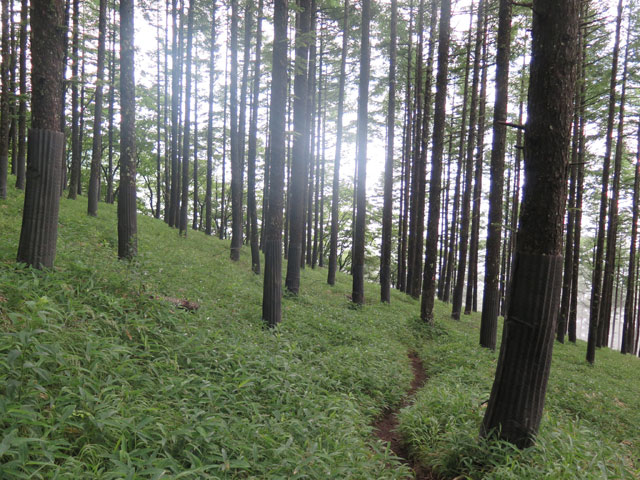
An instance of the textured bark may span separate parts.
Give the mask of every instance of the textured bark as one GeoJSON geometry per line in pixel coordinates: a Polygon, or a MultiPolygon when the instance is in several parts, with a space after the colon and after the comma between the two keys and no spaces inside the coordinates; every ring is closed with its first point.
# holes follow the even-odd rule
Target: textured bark
{"type": "Polygon", "coordinates": [[[192,72],[193,22],[193,3],[189,0],[187,18],[187,41],[186,52],[185,75],[184,114],[184,124],[182,136],[182,169],[181,192],[180,214],[179,223],[179,235],[187,237],[188,224],[189,190],[190,179],[189,172],[190,144],[191,114],[190,110],[191,104],[192,72]]]}
{"type": "Polygon", "coordinates": [[[624,318],[621,349],[621,353],[633,353],[634,335],[634,294],[636,287],[636,282],[635,273],[637,236],[640,196],[640,123],[638,127],[633,197],[631,236],[628,271],[624,309],[624,318]]]}
{"type": "Polygon", "coordinates": [[[79,19],[80,15],[79,6],[79,0],[73,0],[73,16],[72,53],[72,70],[71,87],[72,103],[71,107],[72,119],[71,146],[72,150],[72,154],[68,195],[68,199],[76,199],[80,182],[81,168],[80,120],[79,92],[78,87],[80,82],[79,71],[80,60],[79,49],[80,42],[79,35],[79,19]]]}
{"type": "Polygon", "coordinates": [[[494,108],[493,131],[493,141],[491,157],[491,178],[487,243],[485,261],[485,272],[484,289],[480,335],[480,345],[489,349],[494,350],[496,346],[497,328],[497,319],[499,312],[499,289],[500,249],[502,225],[502,211],[504,172],[504,163],[506,136],[506,128],[508,96],[508,82],[510,49],[511,15],[512,3],[508,0],[500,0],[498,36],[498,49],[496,61],[496,96],[494,108]]]}
{"type": "Polygon", "coordinates": [[[286,0],[274,0],[274,34],[271,89],[270,132],[271,160],[269,174],[269,208],[266,216],[265,243],[265,272],[263,292],[262,319],[270,326],[274,326],[281,321],[282,271],[282,235],[283,201],[285,154],[285,111],[287,91],[287,26],[288,8],[286,0]]]}
{"type": "MultiPolygon", "coordinates": [[[[223,137],[222,146],[223,150],[222,159],[222,169],[220,218],[219,238],[221,239],[226,238],[227,224],[226,178],[227,138],[227,114],[228,104],[227,100],[228,96],[228,87],[229,83],[228,78],[228,65],[229,61],[227,60],[225,64],[225,78],[223,116],[223,137]]],[[[227,59],[229,58],[227,46],[227,59]]]]}
{"type": "MultiPolygon", "coordinates": [[[[195,63],[194,90],[194,96],[193,100],[194,104],[194,126],[193,155],[193,207],[192,230],[198,230],[202,220],[198,210],[201,210],[199,195],[199,189],[198,154],[199,139],[198,118],[198,81],[198,62],[195,63]]],[[[197,60],[198,56],[197,47],[195,47],[195,57],[197,60]]]]}
{"type": "Polygon", "coordinates": [[[595,360],[595,351],[598,341],[599,320],[602,300],[603,262],[605,243],[605,226],[607,215],[610,169],[616,99],[616,90],[619,52],[622,10],[623,1],[618,2],[618,11],[609,90],[609,102],[605,143],[605,151],[603,159],[602,184],[594,264],[590,305],[589,330],[586,359],[589,363],[593,364],[595,360]]]}
{"type": "MultiPolygon", "coordinates": [[[[484,2],[480,0],[478,7],[478,13],[474,51],[473,74],[471,90],[471,96],[469,120],[469,131],[466,143],[466,156],[463,147],[465,143],[461,141],[459,156],[465,158],[465,188],[463,196],[458,268],[454,290],[451,315],[453,319],[460,319],[463,297],[463,289],[465,281],[465,273],[467,265],[467,254],[468,250],[471,210],[471,197],[473,185],[474,155],[476,136],[476,115],[478,99],[478,88],[480,80],[480,63],[482,47],[482,36],[484,20],[483,16],[484,2]]],[[[468,47],[470,53],[472,28],[470,24],[468,47]]],[[[467,62],[465,77],[468,81],[469,69],[469,56],[467,62]]],[[[465,80],[465,91],[469,84],[465,80]]],[[[464,134],[461,132],[461,140],[464,140],[464,134]]],[[[465,93],[465,104],[466,102],[466,91],[465,93]]],[[[463,111],[465,110],[463,103],[463,111]]]]}
{"type": "MultiPolygon", "coordinates": [[[[114,142],[114,115],[115,93],[115,41],[116,29],[114,20],[110,33],[109,78],[109,95],[108,118],[108,166],[106,174],[106,181],[107,185],[105,197],[105,202],[111,204],[115,202],[113,185],[114,179],[114,164],[113,160],[114,142]]],[[[115,20],[115,8],[113,8],[113,15],[115,20]]]]}
{"type": "Polygon", "coordinates": [[[364,269],[366,214],[366,179],[368,114],[370,63],[370,45],[369,41],[370,21],[370,0],[363,0],[362,5],[359,90],[358,103],[357,134],[356,138],[357,150],[356,162],[358,167],[358,173],[356,187],[356,210],[355,239],[352,257],[352,271],[353,275],[352,294],[352,302],[360,305],[364,303],[364,269]]]}
{"type": "Polygon", "coordinates": [[[19,73],[19,79],[20,95],[18,111],[18,139],[17,156],[16,179],[16,189],[25,189],[26,165],[26,139],[27,117],[27,99],[28,95],[27,84],[27,66],[28,30],[27,32],[29,0],[22,0],[21,9],[20,42],[19,73]]]}
{"type": "Polygon", "coordinates": [[[59,132],[62,106],[62,86],[64,58],[64,4],[62,0],[33,0],[31,5],[32,45],[32,127],[28,144],[25,201],[17,258],[18,262],[24,262],[36,268],[52,268],[54,263],[56,248],[58,215],[63,163],[64,135],[59,132]]]}
{"type": "Polygon", "coordinates": [[[289,194],[289,232],[288,259],[286,281],[286,287],[289,292],[297,294],[299,290],[304,223],[304,206],[306,178],[306,141],[308,137],[307,108],[308,83],[307,70],[307,64],[311,10],[311,0],[299,0],[297,4],[299,9],[296,16],[295,51],[294,104],[294,136],[292,148],[291,175],[289,194]]]}
{"type": "Polygon", "coordinates": [[[397,0],[392,0],[391,5],[389,60],[387,119],[387,139],[384,181],[384,195],[382,221],[381,260],[380,274],[381,302],[390,302],[391,272],[391,249],[393,186],[394,135],[395,129],[395,106],[396,72],[397,0]]]}
{"type": "MultiPolygon", "coordinates": [[[[95,102],[92,153],[90,177],[88,192],[88,214],[92,216],[97,216],[100,185],[100,173],[102,157],[102,118],[103,96],[103,85],[106,39],[106,28],[107,0],[100,0],[99,6],[98,35],[98,49],[96,83],[95,102]]],[[[159,154],[159,143],[158,145],[158,156],[159,154]]]]}
{"type": "Polygon", "coordinates": [[[256,202],[255,189],[255,176],[257,141],[258,113],[260,84],[260,77],[262,30],[262,20],[263,0],[259,0],[257,16],[256,41],[256,48],[253,75],[252,94],[252,104],[249,133],[247,162],[248,166],[248,180],[247,203],[250,231],[250,238],[252,265],[253,273],[260,274],[260,259],[256,202]]]}
{"type": "Polygon", "coordinates": [[[446,116],[446,104],[450,34],[451,4],[450,0],[442,0],[439,26],[438,63],[434,116],[433,148],[432,155],[428,223],[421,305],[421,318],[425,323],[433,324],[434,320],[433,308],[435,299],[435,277],[437,266],[437,253],[439,218],[440,214],[441,176],[446,116]]]}
{"type": "Polygon", "coordinates": [[[626,99],[627,77],[627,69],[629,53],[630,24],[627,29],[627,38],[622,78],[621,82],[622,86],[621,91],[616,146],[614,158],[614,172],[612,186],[612,196],[610,201],[607,231],[607,240],[600,312],[598,322],[599,326],[597,347],[607,347],[611,320],[612,301],[614,282],[614,272],[616,265],[617,238],[619,218],[618,211],[618,205],[620,194],[621,172],[624,138],[625,105],[626,99]]]}
{"type": "Polygon", "coordinates": [[[2,0],[2,43],[1,48],[2,60],[0,63],[0,80],[2,84],[2,91],[0,99],[0,199],[5,199],[7,196],[7,186],[9,166],[8,160],[9,152],[10,109],[10,72],[9,68],[10,58],[9,5],[9,0],[2,0]]]}
{"type": "MultiPolygon", "coordinates": [[[[162,147],[163,107],[161,92],[161,84],[162,80],[161,75],[162,69],[161,56],[162,38],[161,40],[160,9],[158,7],[157,14],[156,35],[158,46],[156,53],[157,68],[156,73],[156,95],[157,103],[156,107],[157,121],[156,126],[157,130],[156,147],[156,208],[153,216],[159,220],[161,211],[162,185],[163,181],[162,176],[162,147]]],[[[165,151],[165,161],[166,159],[166,149],[165,151]]],[[[164,202],[166,207],[166,197],[164,202]]]]}
{"type": "Polygon", "coordinates": [[[212,203],[213,160],[213,110],[215,77],[215,54],[216,32],[216,4],[214,0],[211,7],[212,22],[211,23],[211,45],[209,63],[209,83],[208,106],[207,131],[207,148],[206,152],[207,158],[207,173],[205,201],[205,233],[211,236],[213,232],[212,225],[213,220],[212,203]]]}
{"type": "Polygon", "coordinates": [[[306,156],[305,167],[305,174],[306,184],[305,193],[304,230],[301,257],[301,268],[304,269],[306,264],[311,266],[312,260],[312,246],[314,183],[315,174],[314,169],[314,148],[316,139],[315,135],[316,115],[315,111],[316,99],[316,81],[317,59],[316,47],[317,39],[316,33],[317,21],[317,0],[312,0],[311,5],[311,20],[309,36],[311,40],[309,47],[308,90],[307,103],[307,127],[308,135],[306,139],[305,152],[306,156]]]}
{"type": "Polygon", "coordinates": [[[574,92],[576,77],[579,0],[556,1],[552,0],[534,0],[533,9],[531,69],[528,100],[528,119],[525,134],[525,173],[527,181],[525,186],[513,280],[510,291],[509,312],[505,321],[496,375],[481,431],[482,436],[495,435],[522,448],[532,445],[540,425],[551,362],[560,293],[562,269],[562,236],[567,184],[568,160],[574,92]]]}
{"type": "Polygon", "coordinates": [[[318,260],[319,226],[320,218],[321,176],[321,167],[322,123],[323,76],[324,48],[324,40],[322,33],[324,25],[320,22],[320,26],[318,33],[320,44],[319,61],[317,85],[318,99],[316,109],[316,126],[315,147],[316,151],[315,158],[315,187],[314,210],[313,245],[311,267],[315,268],[318,260]]]}
{"type": "Polygon", "coordinates": [[[137,255],[136,157],[135,118],[134,32],[134,0],[120,0],[120,89],[121,111],[120,168],[120,182],[118,196],[118,254],[119,258],[131,259],[137,255]]]}
{"type": "MultiPolygon", "coordinates": [[[[238,149],[240,164],[241,185],[244,190],[245,157],[246,147],[247,102],[247,94],[249,87],[249,65],[251,61],[251,34],[253,26],[253,18],[255,6],[253,0],[246,0],[244,11],[244,31],[242,75],[241,81],[238,134],[238,149]]],[[[246,227],[246,240],[250,240],[250,218],[247,210],[246,227]]],[[[244,202],[244,194],[242,193],[240,198],[241,204],[241,211],[244,211],[243,200],[244,202]]]]}
{"type": "Polygon", "coordinates": [[[243,185],[242,176],[242,159],[240,153],[240,143],[244,140],[239,137],[238,106],[238,26],[238,0],[231,0],[231,28],[230,49],[231,53],[230,60],[231,64],[230,73],[230,146],[231,168],[231,192],[232,214],[232,230],[230,258],[235,261],[239,260],[243,239],[243,224],[242,201],[243,185]]]}
{"type": "Polygon", "coordinates": [[[171,185],[169,227],[178,227],[180,198],[179,181],[180,170],[179,169],[179,142],[178,133],[179,123],[180,81],[182,74],[182,66],[179,58],[178,35],[179,25],[178,18],[181,14],[181,10],[178,9],[178,4],[177,0],[173,0],[172,7],[172,82],[171,105],[171,185]]]}

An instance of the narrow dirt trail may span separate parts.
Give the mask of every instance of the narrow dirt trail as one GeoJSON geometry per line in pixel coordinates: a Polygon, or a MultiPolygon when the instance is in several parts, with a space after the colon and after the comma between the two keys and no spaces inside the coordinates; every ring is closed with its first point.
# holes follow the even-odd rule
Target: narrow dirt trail
{"type": "Polygon", "coordinates": [[[408,353],[413,373],[413,377],[410,388],[406,394],[402,402],[393,410],[388,411],[374,423],[374,434],[383,441],[389,442],[391,451],[413,470],[416,480],[439,480],[440,478],[428,469],[421,465],[413,461],[410,457],[407,449],[397,429],[398,423],[397,415],[401,409],[411,404],[415,393],[427,382],[427,377],[424,366],[422,362],[414,351],[408,353]]]}

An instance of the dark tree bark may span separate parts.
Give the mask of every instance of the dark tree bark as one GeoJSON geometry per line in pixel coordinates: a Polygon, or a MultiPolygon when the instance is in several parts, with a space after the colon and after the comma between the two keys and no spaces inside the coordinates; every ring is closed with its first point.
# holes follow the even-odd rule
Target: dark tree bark
{"type": "Polygon", "coordinates": [[[317,41],[317,0],[311,0],[311,14],[309,38],[311,39],[309,46],[309,53],[307,111],[307,124],[305,128],[308,133],[305,146],[305,176],[306,182],[305,184],[303,222],[303,238],[301,254],[301,268],[304,269],[306,264],[311,266],[312,260],[313,203],[314,197],[314,164],[315,134],[316,116],[315,111],[316,99],[317,41]]]}
{"type": "Polygon", "coordinates": [[[73,16],[72,53],[72,73],[71,86],[72,104],[71,108],[72,112],[72,131],[71,135],[72,151],[72,155],[68,196],[69,199],[76,199],[77,197],[80,180],[81,170],[80,120],[79,92],[78,88],[80,80],[79,75],[79,67],[80,63],[79,46],[80,42],[79,35],[79,19],[80,15],[79,6],[79,0],[73,0],[73,16]]]}
{"type": "MultiPolygon", "coordinates": [[[[635,161],[635,170],[633,198],[630,253],[629,254],[629,262],[624,309],[624,318],[621,348],[621,353],[633,353],[634,335],[634,294],[636,287],[635,269],[636,259],[638,220],[640,200],[640,162],[635,161]]],[[[640,158],[640,123],[638,126],[636,158],[640,158]]]]}
{"type": "MultiPolygon", "coordinates": [[[[225,188],[226,186],[226,169],[227,147],[227,112],[228,104],[227,100],[228,96],[228,87],[229,83],[228,78],[228,59],[225,64],[225,78],[223,116],[223,138],[222,145],[223,149],[222,162],[221,208],[220,211],[220,223],[219,238],[221,239],[226,238],[227,226],[227,205],[225,188]]],[[[227,59],[229,56],[228,54],[229,50],[227,46],[227,59]]],[[[227,40],[229,36],[227,35],[227,40]]]]}
{"type": "MultiPolygon", "coordinates": [[[[244,12],[244,35],[243,58],[243,64],[241,83],[240,104],[238,134],[238,148],[240,164],[241,186],[241,194],[240,198],[241,204],[241,211],[244,211],[243,200],[244,202],[244,186],[246,139],[247,95],[249,80],[249,70],[251,47],[251,33],[253,26],[253,14],[255,7],[252,0],[246,0],[244,12]]],[[[245,228],[246,234],[246,239],[250,240],[250,218],[247,210],[246,226],[245,228]]]]}
{"type": "Polygon", "coordinates": [[[162,118],[164,138],[164,164],[164,222],[169,224],[171,211],[170,207],[171,189],[171,156],[170,133],[170,126],[168,121],[169,97],[169,68],[168,64],[169,38],[169,18],[170,14],[171,0],[166,0],[165,5],[165,29],[163,41],[164,65],[164,81],[163,118],[162,118]]]}
{"type": "Polygon", "coordinates": [[[364,301],[364,269],[366,214],[366,179],[368,112],[370,65],[370,45],[369,41],[370,21],[370,0],[363,0],[362,5],[359,90],[358,103],[357,134],[356,138],[357,150],[356,162],[358,167],[358,173],[356,187],[356,211],[355,238],[352,257],[352,272],[353,276],[352,295],[352,301],[356,304],[362,305],[364,301]]]}
{"type": "Polygon", "coordinates": [[[512,3],[508,0],[500,0],[498,36],[498,48],[496,60],[496,97],[494,107],[493,130],[493,140],[491,156],[491,184],[490,188],[488,229],[485,262],[485,272],[484,289],[480,335],[480,345],[487,348],[494,350],[496,346],[497,328],[497,319],[499,312],[499,280],[501,231],[502,233],[504,165],[508,95],[508,84],[511,32],[511,15],[512,3]]]}
{"type": "Polygon", "coordinates": [[[450,0],[442,0],[439,26],[438,45],[438,68],[436,82],[436,90],[434,116],[433,148],[432,153],[427,235],[421,305],[421,320],[429,324],[433,324],[434,320],[433,310],[435,298],[435,278],[437,267],[437,252],[440,209],[442,159],[443,155],[446,117],[446,104],[450,34],[451,4],[450,0]]]}
{"type": "MultiPolygon", "coordinates": [[[[156,78],[157,118],[156,129],[157,127],[156,154],[156,203],[157,203],[154,215],[155,218],[159,219],[161,210],[162,186],[162,154],[161,150],[163,119],[163,104],[161,94],[161,52],[162,44],[160,20],[160,7],[158,7],[157,14],[157,18],[156,33],[158,45],[156,60],[157,64],[156,78]]],[[[166,148],[165,150],[165,162],[166,160],[166,148]]],[[[165,199],[165,208],[166,206],[166,197],[165,199]]],[[[166,51],[166,44],[164,50],[166,51]]]]}
{"type": "Polygon", "coordinates": [[[212,236],[212,190],[213,168],[213,109],[214,97],[215,75],[215,55],[216,33],[216,4],[214,0],[211,7],[212,11],[211,32],[211,46],[209,64],[209,84],[208,107],[207,132],[207,177],[205,201],[205,233],[212,236]]]}
{"type": "Polygon", "coordinates": [[[29,0],[22,0],[21,9],[20,42],[19,73],[19,79],[20,95],[18,111],[18,144],[17,157],[16,180],[16,188],[21,190],[25,188],[26,167],[26,139],[27,117],[27,98],[28,94],[27,87],[27,60],[28,38],[28,30],[27,32],[29,0]]]}
{"type": "Polygon", "coordinates": [[[238,6],[238,0],[231,0],[231,17],[230,60],[231,64],[230,75],[230,143],[231,171],[232,234],[230,258],[234,261],[239,260],[243,239],[242,195],[243,191],[242,159],[240,153],[240,142],[244,140],[239,138],[238,115],[238,6]]]}
{"type": "Polygon", "coordinates": [[[179,53],[178,38],[179,24],[178,19],[182,12],[179,9],[177,0],[173,0],[172,7],[172,83],[171,106],[171,185],[169,227],[177,227],[179,222],[179,209],[180,201],[179,178],[180,173],[179,166],[179,143],[178,132],[179,124],[180,80],[182,75],[181,64],[179,60],[179,53]]]}
{"type": "Polygon", "coordinates": [[[333,176],[331,218],[330,239],[330,247],[328,271],[328,285],[334,285],[337,268],[337,247],[339,215],[339,179],[341,155],[342,132],[343,128],[342,119],[343,115],[345,88],[346,66],[346,60],[348,44],[348,8],[348,0],[344,0],[344,12],[342,30],[342,44],[340,70],[338,98],[338,107],[336,133],[336,147],[334,161],[334,171],[333,176]]]}
{"type": "Polygon", "coordinates": [[[107,185],[105,197],[105,203],[114,204],[115,199],[113,183],[114,181],[114,164],[113,160],[114,140],[114,115],[115,93],[115,38],[116,34],[115,19],[115,6],[113,12],[114,21],[111,23],[110,36],[109,63],[109,78],[108,76],[109,92],[108,119],[108,165],[106,175],[106,181],[107,185]]]}
{"type": "Polygon", "coordinates": [[[252,105],[249,132],[247,161],[248,167],[248,182],[247,203],[250,231],[250,240],[252,264],[253,273],[260,274],[260,259],[258,229],[256,198],[255,186],[256,178],[255,170],[256,168],[257,144],[258,113],[260,86],[261,51],[262,35],[262,26],[263,0],[259,0],[257,15],[256,44],[251,101],[252,105]]]}
{"type": "MultiPolygon", "coordinates": [[[[452,318],[459,320],[462,307],[463,294],[469,238],[471,210],[471,197],[473,185],[474,153],[476,138],[476,115],[478,99],[478,88],[480,80],[480,63],[481,57],[484,17],[484,2],[480,0],[478,6],[478,15],[474,51],[473,74],[471,90],[471,96],[469,122],[469,132],[466,144],[467,148],[465,158],[465,189],[463,197],[458,269],[452,304],[452,318]]],[[[461,142],[460,157],[464,156],[463,149],[464,142],[461,142]]],[[[471,26],[469,32],[469,51],[471,43],[471,26]]],[[[469,61],[467,61],[467,69],[464,77],[468,77],[469,61]]],[[[461,132],[461,141],[465,138],[461,132]]],[[[465,90],[468,84],[465,80],[465,90]]]]}
{"type": "Polygon", "coordinates": [[[322,134],[322,111],[323,77],[324,45],[322,33],[323,29],[322,23],[320,23],[320,28],[318,29],[320,42],[319,63],[317,83],[318,98],[316,112],[315,163],[315,190],[314,207],[313,246],[311,267],[316,268],[318,257],[318,245],[320,206],[320,199],[321,193],[320,189],[321,171],[321,156],[322,134]]]}
{"type": "Polygon", "coordinates": [[[602,296],[600,309],[598,338],[597,347],[607,347],[611,320],[612,301],[616,263],[618,223],[619,223],[618,206],[620,194],[621,171],[624,139],[624,129],[628,58],[629,52],[630,25],[627,30],[627,38],[621,83],[622,87],[621,91],[616,146],[614,158],[614,173],[612,185],[612,195],[610,199],[604,274],[602,290],[602,296]]]}
{"type": "Polygon", "coordinates": [[[184,124],[182,136],[183,143],[182,148],[182,170],[181,193],[179,228],[179,235],[187,237],[188,221],[189,193],[190,178],[189,173],[190,141],[190,114],[191,98],[192,76],[191,70],[192,66],[193,23],[193,4],[189,1],[187,19],[187,41],[186,52],[185,75],[184,114],[184,124]]]}
{"type": "Polygon", "coordinates": [[[394,137],[395,125],[395,104],[396,74],[397,0],[392,0],[391,5],[390,39],[389,54],[389,70],[388,83],[389,87],[387,113],[387,147],[385,163],[383,215],[382,222],[381,266],[380,268],[381,302],[390,302],[391,272],[391,249],[393,186],[394,137]]]}
{"type": "Polygon", "coordinates": [[[2,0],[2,44],[1,48],[2,60],[0,64],[0,80],[2,84],[2,93],[0,99],[0,199],[6,199],[7,195],[7,186],[9,166],[8,160],[9,154],[10,107],[10,71],[9,67],[11,52],[10,46],[9,17],[9,0],[2,0]]]}
{"type": "Polygon", "coordinates": [[[281,320],[282,272],[282,228],[285,150],[285,111],[287,91],[287,28],[288,6],[286,0],[274,0],[274,35],[271,88],[270,133],[271,160],[269,174],[269,208],[266,216],[265,245],[265,276],[264,280],[262,314],[263,320],[270,326],[276,326],[281,320]]]}
{"type": "MultiPolygon", "coordinates": [[[[106,39],[106,30],[107,0],[100,0],[99,7],[99,13],[98,28],[99,32],[98,39],[98,51],[96,81],[95,104],[95,110],[93,133],[92,155],[89,187],[88,192],[88,214],[92,216],[97,216],[100,185],[100,174],[102,155],[102,118],[103,96],[103,85],[106,39]]],[[[158,156],[159,154],[159,141],[158,143],[158,156]]]]}
{"type": "Polygon", "coordinates": [[[21,231],[17,256],[17,260],[37,268],[53,268],[56,251],[57,230],[63,159],[64,136],[60,131],[60,116],[62,109],[62,88],[65,42],[64,0],[33,0],[31,4],[32,52],[32,108],[31,112],[32,124],[29,136],[29,146],[27,156],[26,187],[21,231]]]}
{"type": "Polygon", "coordinates": [[[120,0],[120,87],[121,109],[120,168],[120,182],[118,196],[118,254],[119,258],[131,259],[137,255],[136,157],[135,120],[134,29],[134,0],[120,0]]]}
{"type": "Polygon", "coordinates": [[[526,178],[513,280],[510,291],[509,312],[505,321],[496,375],[481,431],[482,436],[496,435],[520,448],[531,446],[540,427],[556,329],[562,269],[562,235],[567,185],[568,159],[574,91],[576,80],[578,22],[579,0],[556,1],[552,0],[533,0],[532,46],[527,125],[525,132],[525,170],[526,178]]]}
{"type": "MultiPolygon", "coordinates": [[[[193,100],[194,104],[194,129],[193,152],[193,207],[192,230],[198,230],[201,220],[199,212],[201,209],[199,197],[199,186],[198,155],[199,136],[198,123],[198,82],[198,62],[196,61],[195,66],[194,87],[194,96],[193,100]]],[[[195,47],[195,57],[197,60],[198,56],[197,47],[195,47]]]]}
{"type": "Polygon", "coordinates": [[[290,191],[289,226],[290,230],[286,282],[286,287],[289,292],[297,294],[299,290],[304,223],[304,192],[307,179],[306,174],[306,153],[308,134],[307,110],[308,104],[307,100],[308,90],[307,64],[311,13],[311,0],[298,0],[299,11],[296,16],[294,97],[294,134],[292,152],[290,191]]]}
{"type": "Polygon", "coordinates": [[[615,113],[618,63],[623,2],[620,0],[618,4],[618,10],[609,92],[609,104],[605,142],[605,151],[603,160],[602,181],[599,216],[597,231],[596,248],[593,272],[589,322],[589,330],[586,359],[589,363],[593,364],[595,360],[595,351],[598,341],[599,320],[602,301],[603,261],[605,245],[605,226],[607,215],[607,203],[609,188],[610,167],[615,113]]]}

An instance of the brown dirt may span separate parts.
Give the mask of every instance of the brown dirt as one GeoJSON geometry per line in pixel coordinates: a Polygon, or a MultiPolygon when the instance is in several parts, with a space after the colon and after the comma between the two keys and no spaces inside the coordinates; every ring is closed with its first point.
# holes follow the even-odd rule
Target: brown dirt
{"type": "Polygon", "coordinates": [[[404,443],[400,434],[397,430],[398,422],[397,414],[403,408],[411,404],[415,393],[427,382],[427,377],[424,366],[422,362],[415,352],[409,352],[408,356],[410,360],[413,373],[413,377],[410,388],[402,401],[395,409],[386,411],[383,416],[376,421],[373,426],[375,436],[385,442],[389,442],[392,452],[413,470],[416,480],[439,480],[440,478],[429,469],[415,461],[410,456],[407,447],[404,443]]]}

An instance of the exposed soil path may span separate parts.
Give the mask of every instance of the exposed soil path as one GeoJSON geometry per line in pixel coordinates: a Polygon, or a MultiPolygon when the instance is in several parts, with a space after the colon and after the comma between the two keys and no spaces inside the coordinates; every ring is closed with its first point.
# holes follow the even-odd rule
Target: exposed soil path
{"type": "Polygon", "coordinates": [[[388,442],[393,453],[412,469],[415,475],[416,480],[439,480],[439,477],[428,469],[411,459],[406,446],[397,430],[398,422],[397,414],[403,408],[411,404],[415,393],[427,382],[427,377],[424,366],[422,362],[415,352],[412,351],[407,354],[410,360],[413,373],[413,377],[410,388],[401,403],[393,410],[389,410],[380,418],[374,423],[374,432],[377,437],[383,441],[388,442]]]}

